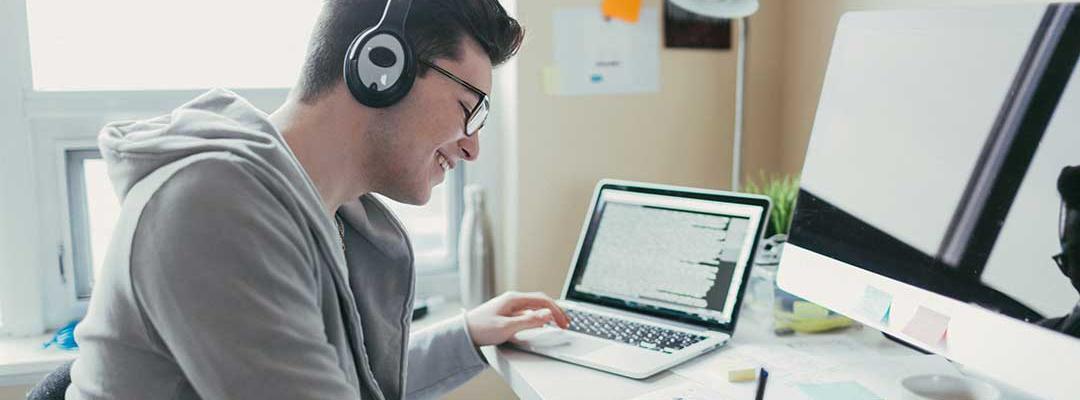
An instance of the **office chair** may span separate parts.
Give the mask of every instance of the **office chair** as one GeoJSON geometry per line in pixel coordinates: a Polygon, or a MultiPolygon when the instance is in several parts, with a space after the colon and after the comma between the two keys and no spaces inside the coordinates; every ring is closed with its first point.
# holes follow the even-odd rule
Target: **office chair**
{"type": "Polygon", "coordinates": [[[50,373],[29,392],[26,396],[27,400],[64,400],[66,389],[71,384],[70,372],[73,360],[63,364],[50,373]]]}

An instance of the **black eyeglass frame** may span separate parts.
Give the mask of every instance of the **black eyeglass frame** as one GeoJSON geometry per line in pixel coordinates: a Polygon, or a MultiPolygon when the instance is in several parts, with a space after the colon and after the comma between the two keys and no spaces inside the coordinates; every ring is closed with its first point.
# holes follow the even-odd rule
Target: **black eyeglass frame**
{"type": "Polygon", "coordinates": [[[487,118],[490,113],[490,96],[485,92],[445,69],[438,66],[431,62],[425,61],[420,61],[420,63],[438,72],[468,89],[478,96],[479,100],[468,113],[463,127],[466,136],[470,137],[484,127],[487,118]],[[482,109],[487,110],[483,114],[483,118],[475,129],[469,129],[469,127],[482,109]]]}

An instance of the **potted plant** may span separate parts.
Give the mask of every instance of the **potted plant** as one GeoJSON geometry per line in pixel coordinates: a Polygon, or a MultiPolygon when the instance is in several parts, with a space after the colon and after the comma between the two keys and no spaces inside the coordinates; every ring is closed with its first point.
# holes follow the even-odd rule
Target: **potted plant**
{"type": "Polygon", "coordinates": [[[766,237],[755,260],[757,274],[763,282],[758,285],[769,285],[773,292],[772,305],[775,333],[780,334],[790,334],[796,332],[808,333],[828,331],[853,325],[852,320],[785,291],[775,286],[776,269],[789,233],[799,188],[799,180],[797,176],[786,175],[769,177],[762,171],[759,175],[759,184],[751,181],[747,184],[747,192],[769,196],[772,202],[769,224],[766,229],[766,237]]]}
{"type": "Polygon", "coordinates": [[[770,214],[769,223],[766,227],[765,238],[755,262],[760,265],[774,265],[779,263],[783,243],[786,242],[791,223],[796,200],[799,189],[799,180],[797,176],[788,175],[776,176],[769,178],[763,171],[759,173],[759,184],[751,180],[747,184],[747,192],[764,195],[770,198],[772,202],[772,208],[770,214]]]}

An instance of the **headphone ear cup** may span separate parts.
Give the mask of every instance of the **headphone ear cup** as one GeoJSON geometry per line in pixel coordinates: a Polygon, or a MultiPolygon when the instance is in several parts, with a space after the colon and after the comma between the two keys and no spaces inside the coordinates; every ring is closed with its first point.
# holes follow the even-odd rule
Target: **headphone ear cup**
{"type": "Polygon", "coordinates": [[[411,47],[398,31],[386,29],[373,29],[361,33],[351,43],[345,59],[344,71],[346,84],[355,99],[364,105],[375,108],[389,107],[397,103],[409,93],[416,77],[416,60],[411,47]]]}

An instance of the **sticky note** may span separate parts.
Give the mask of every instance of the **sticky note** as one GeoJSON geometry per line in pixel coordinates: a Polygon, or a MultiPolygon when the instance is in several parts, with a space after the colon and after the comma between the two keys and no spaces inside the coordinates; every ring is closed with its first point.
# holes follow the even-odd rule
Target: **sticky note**
{"type": "Polygon", "coordinates": [[[885,292],[872,286],[867,286],[864,291],[862,298],[859,304],[859,311],[866,317],[874,321],[886,322],[888,321],[892,303],[892,296],[885,292]]]}
{"type": "Polygon", "coordinates": [[[742,369],[730,370],[728,373],[728,378],[729,382],[744,382],[755,381],[757,374],[757,368],[751,368],[747,369],[742,369]]]}
{"type": "Polygon", "coordinates": [[[543,90],[545,94],[552,95],[560,94],[561,80],[561,72],[557,67],[550,66],[543,68],[542,75],[543,90]]]}
{"type": "Polygon", "coordinates": [[[916,339],[926,344],[935,345],[939,343],[944,337],[947,331],[950,317],[938,312],[919,305],[919,307],[914,316],[902,330],[903,333],[916,339]]]}
{"type": "Polygon", "coordinates": [[[824,319],[828,317],[828,310],[825,308],[816,304],[804,301],[795,301],[793,304],[793,313],[795,319],[824,319]]]}
{"type": "Polygon", "coordinates": [[[604,0],[601,6],[602,13],[605,17],[617,19],[632,23],[638,22],[642,4],[642,0],[604,0]]]}
{"type": "Polygon", "coordinates": [[[877,395],[856,382],[850,381],[846,382],[841,382],[817,384],[798,384],[798,388],[812,400],[884,400],[884,398],[877,395]]]}

